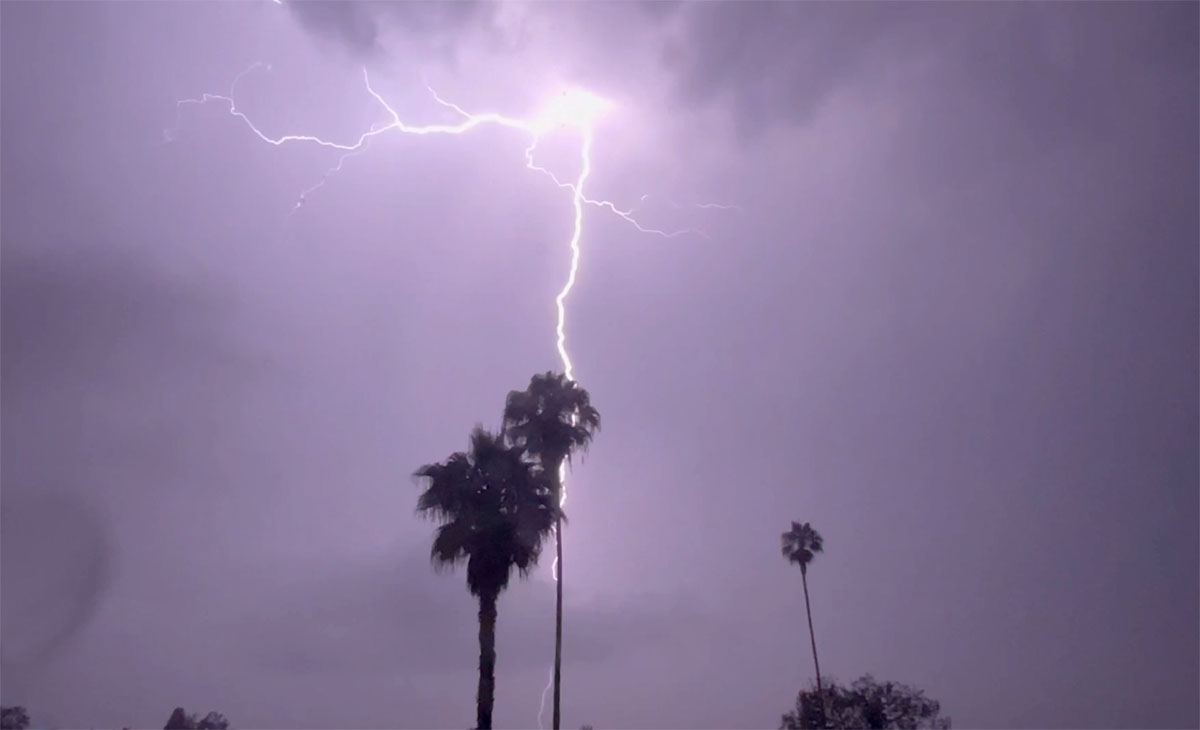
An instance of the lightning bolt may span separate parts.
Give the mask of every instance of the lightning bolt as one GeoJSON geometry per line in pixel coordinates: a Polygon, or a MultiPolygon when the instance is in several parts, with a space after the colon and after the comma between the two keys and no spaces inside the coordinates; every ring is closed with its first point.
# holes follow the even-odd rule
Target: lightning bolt
{"type": "MultiPolygon", "coordinates": [[[[303,143],[341,152],[335,165],[327,170],[317,182],[302,190],[289,213],[294,213],[305,206],[310,196],[324,186],[331,176],[340,173],[348,160],[366,151],[372,139],[389,132],[417,135],[461,135],[483,125],[495,125],[521,131],[530,137],[524,150],[525,168],[546,175],[557,187],[570,191],[573,211],[573,229],[569,240],[570,260],[566,281],[554,299],[556,314],[555,345],[566,379],[574,382],[574,366],[567,347],[567,300],[576,283],[580,261],[585,206],[597,207],[615,215],[642,233],[671,239],[689,234],[708,237],[703,231],[689,228],[670,230],[643,225],[635,215],[638,205],[623,210],[609,200],[588,198],[584,192],[592,167],[593,126],[596,118],[610,106],[609,102],[589,92],[577,89],[568,90],[531,119],[518,119],[493,112],[472,113],[438,95],[432,87],[426,85],[434,100],[460,117],[457,124],[414,125],[404,122],[397,111],[373,87],[366,67],[362,71],[365,89],[385,111],[389,119],[385,124],[374,124],[352,141],[337,142],[306,134],[268,135],[238,108],[235,98],[236,87],[246,75],[257,70],[271,71],[271,65],[259,62],[253,64],[236,76],[225,94],[206,94],[176,101],[176,127],[164,131],[164,143],[176,141],[181,113],[185,107],[215,103],[223,105],[260,140],[274,146],[303,143]],[[580,168],[574,181],[563,181],[550,170],[535,161],[536,148],[544,136],[561,128],[570,128],[580,134],[580,168]]],[[[567,497],[567,465],[560,466],[560,506],[565,505],[567,497]]],[[[545,703],[553,679],[542,692],[538,715],[539,727],[543,727],[545,703]]],[[[711,203],[694,205],[701,209],[741,210],[736,206],[711,203]]],[[[558,581],[557,556],[551,568],[554,581],[558,581]]],[[[644,203],[649,196],[643,194],[638,204],[644,203]]]]}

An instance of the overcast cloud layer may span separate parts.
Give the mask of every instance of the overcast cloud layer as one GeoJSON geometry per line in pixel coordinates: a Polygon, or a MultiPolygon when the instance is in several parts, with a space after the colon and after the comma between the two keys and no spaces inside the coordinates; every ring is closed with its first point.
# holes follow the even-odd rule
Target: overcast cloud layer
{"type": "MultiPolygon", "coordinates": [[[[866,672],[924,687],[962,727],[1196,727],[1200,722],[1198,484],[1198,106],[1197,3],[696,3],[598,4],[3,3],[2,65],[2,703],[27,705],[42,727],[161,727],[174,706],[225,712],[240,728],[465,727],[472,722],[477,659],[475,609],[459,575],[434,575],[426,559],[431,526],[414,518],[413,469],[463,447],[473,424],[496,425],[505,392],[556,364],[553,301],[567,271],[570,195],[523,167],[524,138],[495,128],[460,137],[381,136],[289,215],[299,196],[338,161],[329,149],[264,144],[220,105],[176,107],[176,99],[219,92],[253,62],[271,63],[238,83],[239,107],[269,131],[351,139],[387,116],[364,89],[361,70],[409,122],[447,121],[423,83],[470,110],[528,114],[566,82],[598,90],[617,104],[597,129],[590,192],[625,207],[641,198],[646,223],[706,231],[664,241],[596,208],[587,210],[580,277],[569,303],[569,341],[578,376],[603,414],[605,428],[572,479],[567,548],[564,728],[773,728],[812,674],[798,573],[778,557],[778,536],[793,519],[813,522],[827,542],[809,577],[822,672],[848,681],[866,672]],[[693,203],[739,204],[741,212],[696,208],[693,203]]],[[[497,725],[532,727],[553,651],[553,592],[547,564],[499,601],[497,725]]],[[[565,177],[576,174],[576,139],[548,139],[541,159],[565,177]]]]}

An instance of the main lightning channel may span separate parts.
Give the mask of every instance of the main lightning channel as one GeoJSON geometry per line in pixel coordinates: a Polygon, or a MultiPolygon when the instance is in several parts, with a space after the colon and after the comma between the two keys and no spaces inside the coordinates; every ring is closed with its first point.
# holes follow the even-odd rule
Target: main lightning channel
{"type": "MultiPolygon", "coordinates": [[[[581,166],[579,177],[573,187],[574,228],[570,244],[571,258],[567,281],[555,300],[557,313],[556,332],[556,345],[567,381],[574,381],[573,365],[566,347],[566,300],[575,284],[581,252],[581,248],[584,196],[584,185],[591,171],[590,153],[592,140],[591,126],[582,129],[581,166]]],[[[541,695],[538,716],[539,729],[544,728],[544,717],[546,698],[553,685],[553,668],[541,695]]],[[[559,465],[560,509],[565,506],[567,498],[567,466],[565,462],[559,465]]],[[[552,566],[552,577],[558,582],[558,558],[556,553],[552,566]]],[[[531,149],[526,154],[528,166],[532,166],[531,149]]],[[[558,539],[559,525],[554,527],[554,538],[558,539]]]]}

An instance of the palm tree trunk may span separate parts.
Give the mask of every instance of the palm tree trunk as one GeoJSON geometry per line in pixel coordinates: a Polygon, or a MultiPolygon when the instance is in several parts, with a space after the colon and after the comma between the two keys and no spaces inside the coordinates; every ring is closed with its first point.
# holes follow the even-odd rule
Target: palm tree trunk
{"type": "Polygon", "coordinates": [[[479,675],[477,698],[477,730],[491,730],[495,687],[495,664],[496,660],[495,643],[495,626],[497,614],[496,605],[497,595],[481,595],[479,599],[479,642],[480,646],[479,675]]]}
{"type": "Polygon", "coordinates": [[[560,701],[563,615],[563,575],[562,524],[561,518],[557,521],[555,530],[556,540],[557,575],[556,588],[556,636],[555,657],[553,679],[553,713],[552,726],[553,730],[560,730],[560,701]]]}
{"type": "Polygon", "coordinates": [[[826,726],[826,717],[825,698],[822,687],[820,672],[812,620],[806,577],[806,571],[802,564],[802,581],[805,600],[805,604],[816,675],[816,681],[821,710],[821,722],[822,728],[826,726]]]}

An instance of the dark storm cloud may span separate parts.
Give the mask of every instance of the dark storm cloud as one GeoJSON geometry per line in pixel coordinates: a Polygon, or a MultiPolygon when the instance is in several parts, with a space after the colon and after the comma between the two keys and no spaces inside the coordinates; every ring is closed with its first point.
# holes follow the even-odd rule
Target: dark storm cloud
{"type": "Polygon", "coordinates": [[[1033,134],[1032,142],[1058,141],[1105,113],[1094,105],[1112,79],[1097,70],[1128,75],[1131,60],[1145,69],[1175,73],[1194,59],[1194,3],[1107,3],[1097,6],[1075,3],[840,3],[712,2],[687,6],[681,35],[663,48],[663,63],[677,78],[677,90],[683,101],[694,104],[730,103],[741,133],[751,135],[775,124],[806,124],[835,90],[855,82],[880,83],[898,60],[926,57],[943,69],[954,87],[972,96],[972,107],[992,115],[991,125],[1008,123],[1014,136],[1033,134]]]}
{"type": "Polygon", "coordinates": [[[327,36],[348,49],[358,59],[371,59],[386,51],[380,43],[384,28],[398,28],[412,41],[444,49],[453,45],[452,36],[473,27],[483,26],[495,12],[496,4],[469,0],[458,2],[435,2],[428,0],[394,3],[376,3],[344,2],[333,0],[314,0],[310,2],[290,2],[285,5],[306,29],[320,36],[327,36]]]}
{"type": "MultiPolygon", "coordinates": [[[[886,68],[886,59],[878,54],[889,44],[902,43],[905,49],[937,36],[932,25],[938,17],[919,4],[767,2],[617,2],[558,7],[533,5],[534,10],[554,20],[544,29],[548,37],[572,37],[572,44],[560,48],[559,62],[580,76],[608,80],[647,72],[646,61],[670,72],[678,99],[688,106],[731,105],[740,129],[750,135],[779,120],[800,124],[810,119],[830,93],[861,72],[886,68]],[[632,40],[648,33],[657,57],[635,60],[611,50],[620,47],[633,48],[632,40]]],[[[377,53],[380,34],[385,28],[396,28],[412,40],[435,36],[451,46],[478,41],[464,30],[487,28],[498,5],[463,4],[316,2],[290,5],[305,26],[336,39],[358,56],[377,53]]],[[[516,51],[523,45],[508,43],[498,46],[516,51]]]]}
{"type": "MultiPolygon", "coordinates": [[[[1176,70],[1194,54],[1189,21],[1196,13],[1189,3],[1158,3],[1152,9],[1118,1],[1095,8],[1072,3],[953,5],[930,3],[735,2],[649,3],[599,3],[578,8],[587,21],[575,29],[569,13],[550,26],[552,35],[568,29],[582,31],[583,40],[563,50],[562,63],[573,68],[581,57],[588,63],[576,71],[585,76],[629,75],[628,59],[612,56],[610,49],[639,34],[650,33],[660,66],[668,72],[679,100],[690,107],[728,106],[741,134],[749,138],[776,124],[806,125],[836,90],[859,81],[876,84],[887,77],[895,61],[923,57],[944,68],[945,80],[973,97],[972,108],[993,115],[991,122],[1011,122],[1013,132],[1033,133],[1033,140],[1054,141],[1095,120],[1094,98],[1107,84],[1095,70],[1106,67],[1123,74],[1130,59],[1151,69],[1176,70]],[[1036,126],[1022,121],[1036,117],[1036,126]]],[[[445,49],[479,40],[468,31],[493,28],[497,5],[482,3],[398,3],[310,2],[289,5],[304,26],[336,39],[359,56],[378,53],[381,30],[392,27],[417,42],[437,40],[445,49]]]]}
{"type": "Polygon", "coordinates": [[[287,8],[298,20],[303,27],[318,35],[327,35],[333,40],[343,45],[354,54],[364,57],[373,57],[379,52],[378,41],[378,28],[372,7],[376,4],[315,0],[311,2],[288,3],[287,8]]]}
{"type": "Polygon", "coordinates": [[[558,6],[532,4],[532,12],[522,7],[514,25],[499,29],[494,22],[500,5],[474,2],[424,3],[297,2],[288,5],[305,27],[337,42],[359,58],[386,52],[381,37],[389,29],[401,32],[401,46],[411,43],[435,44],[452,58],[454,47],[480,43],[479,29],[495,41],[491,49],[507,53],[520,52],[533,32],[556,46],[556,62],[581,81],[603,84],[664,69],[670,74],[675,95],[687,108],[730,105],[740,131],[750,136],[777,122],[803,123],[811,119],[830,93],[858,74],[887,68],[881,50],[909,49],[938,36],[933,26],[938,17],[917,4],[766,2],[607,2],[558,6]],[[645,35],[654,53],[649,59],[630,53],[613,54],[612,48],[632,50],[645,35]],[[526,21],[534,16],[549,20],[545,26],[531,32],[526,21]]]}
{"type": "Polygon", "coordinates": [[[746,133],[755,133],[776,119],[801,124],[811,119],[827,96],[873,64],[885,64],[875,53],[882,39],[902,36],[923,25],[923,5],[894,3],[766,2],[709,2],[687,5],[680,35],[665,45],[660,60],[676,76],[677,92],[686,104],[729,103],[733,109],[738,125],[746,133]]]}

